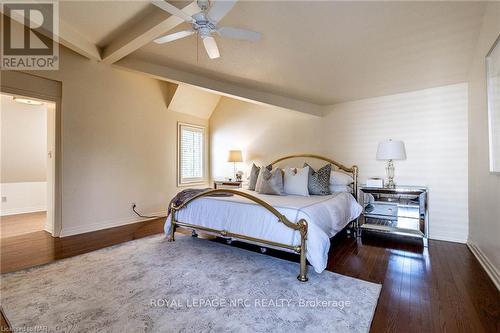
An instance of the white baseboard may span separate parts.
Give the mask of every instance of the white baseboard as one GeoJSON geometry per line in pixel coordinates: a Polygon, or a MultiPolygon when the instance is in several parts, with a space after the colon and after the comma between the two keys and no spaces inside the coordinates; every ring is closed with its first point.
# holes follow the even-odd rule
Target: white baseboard
{"type": "Polygon", "coordinates": [[[467,245],[471,251],[477,259],[497,288],[500,291],[500,273],[480,248],[474,242],[468,241],[467,245]]]}
{"type": "Polygon", "coordinates": [[[39,182],[24,182],[0,183],[0,190],[2,198],[2,202],[0,202],[0,216],[4,216],[28,213],[41,211],[45,211],[47,206],[47,181],[41,181],[39,182]]]}
{"type": "MultiPolygon", "coordinates": [[[[102,221],[98,223],[94,223],[75,227],[65,228],[63,220],[63,225],[59,237],[65,237],[94,231],[107,229],[115,227],[122,226],[130,224],[152,220],[157,218],[148,218],[130,217],[125,218],[117,219],[112,220],[102,221]]],[[[163,212],[149,213],[144,215],[157,216],[166,216],[166,212],[164,210],[163,212]]]]}
{"type": "Polygon", "coordinates": [[[452,242],[466,244],[467,242],[467,238],[458,237],[440,236],[429,236],[430,241],[431,240],[435,240],[452,242]]]}
{"type": "Polygon", "coordinates": [[[21,214],[37,212],[46,211],[47,207],[45,205],[43,206],[22,207],[21,207],[6,209],[2,209],[0,213],[0,216],[5,216],[21,214]]]}
{"type": "Polygon", "coordinates": [[[48,232],[52,235],[54,234],[54,230],[53,225],[52,223],[48,223],[48,221],[46,221],[46,223],[44,225],[44,230],[48,232]]]}

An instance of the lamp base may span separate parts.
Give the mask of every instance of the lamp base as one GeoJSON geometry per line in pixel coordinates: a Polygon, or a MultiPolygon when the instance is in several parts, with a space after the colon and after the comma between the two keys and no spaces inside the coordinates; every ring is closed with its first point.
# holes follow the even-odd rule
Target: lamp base
{"type": "Polygon", "coordinates": [[[397,186],[396,185],[393,180],[389,179],[388,179],[384,187],[386,188],[393,189],[397,186]]]}
{"type": "Polygon", "coordinates": [[[396,185],[394,181],[394,167],[393,162],[392,160],[388,160],[387,166],[386,169],[387,177],[387,181],[384,187],[392,189],[396,187],[396,185]]]}

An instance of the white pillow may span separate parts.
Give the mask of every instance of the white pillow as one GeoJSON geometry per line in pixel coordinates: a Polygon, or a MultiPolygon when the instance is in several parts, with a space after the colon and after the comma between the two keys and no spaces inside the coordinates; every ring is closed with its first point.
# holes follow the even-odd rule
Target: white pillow
{"type": "Polygon", "coordinates": [[[309,167],[302,168],[297,168],[295,173],[295,169],[289,168],[284,168],[284,190],[285,194],[304,196],[309,196],[308,183],[309,167]]]}
{"type": "Polygon", "coordinates": [[[331,193],[340,192],[345,192],[352,193],[352,187],[347,185],[332,185],[330,184],[329,188],[331,193]]]}
{"type": "Polygon", "coordinates": [[[353,178],[349,175],[345,173],[337,171],[331,171],[330,180],[330,185],[349,185],[353,183],[354,182],[353,178]]]}

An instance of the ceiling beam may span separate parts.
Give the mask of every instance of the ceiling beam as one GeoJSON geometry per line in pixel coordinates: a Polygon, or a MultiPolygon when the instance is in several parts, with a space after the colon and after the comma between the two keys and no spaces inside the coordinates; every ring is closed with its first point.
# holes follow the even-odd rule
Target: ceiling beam
{"type": "MultiPolygon", "coordinates": [[[[87,58],[100,61],[101,59],[101,53],[99,48],[93,43],[89,41],[68,24],[68,23],[61,19],[59,19],[59,27],[57,37],[59,44],[63,45],[68,48],[78,53],[87,58]]],[[[24,26],[24,21],[22,18],[15,16],[10,16],[11,19],[24,26]]],[[[44,31],[39,31],[43,34],[50,38],[53,37],[52,32],[44,31]]],[[[0,6],[0,10],[4,16],[8,16],[3,10],[3,6],[0,6]]]]}
{"type": "MultiPolygon", "coordinates": [[[[120,37],[111,42],[103,51],[103,57],[102,61],[105,63],[112,64],[128,55],[184,22],[183,20],[176,16],[168,14],[160,9],[156,9],[153,13],[149,15],[147,19],[141,21],[129,29],[121,33],[120,37]]],[[[190,15],[192,15],[200,11],[200,10],[196,2],[193,2],[181,9],[190,15]]]]}
{"type": "Polygon", "coordinates": [[[242,100],[275,106],[317,116],[323,116],[324,106],[292,98],[252,89],[240,86],[226,81],[216,80],[203,76],[160,65],[133,59],[129,57],[119,61],[114,65],[120,68],[131,71],[144,74],[157,79],[177,83],[183,83],[195,86],[215,93],[242,100]]]}
{"type": "Polygon", "coordinates": [[[85,38],[66,22],[63,20],[59,20],[59,43],[72,50],[90,59],[100,61],[101,59],[101,51],[99,47],[85,38]]]}

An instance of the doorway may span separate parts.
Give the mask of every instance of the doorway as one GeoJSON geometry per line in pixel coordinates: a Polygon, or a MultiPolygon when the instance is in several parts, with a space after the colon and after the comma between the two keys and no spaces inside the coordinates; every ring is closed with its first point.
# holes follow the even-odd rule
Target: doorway
{"type": "Polygon", "coordinates": [[[1,129],[1,155],[0,192],[1,196],[0,211],[0,238],[3,239],[20,236],[36,232],[46,232],[53,235],[55,230],[55,153],[56,105],[53,101],[14,94],[1,93],[0,123],[1,129]]]}

